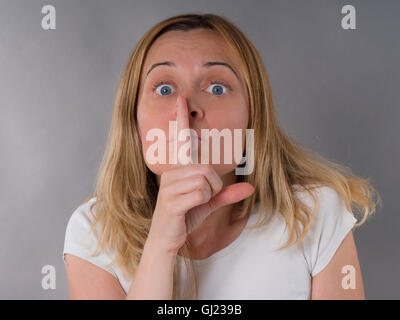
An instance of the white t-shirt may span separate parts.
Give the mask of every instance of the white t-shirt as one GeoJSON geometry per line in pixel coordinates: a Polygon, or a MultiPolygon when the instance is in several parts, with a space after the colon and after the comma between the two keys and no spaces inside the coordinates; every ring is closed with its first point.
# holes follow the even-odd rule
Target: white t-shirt
{"type": "MultiPolygon", "coordinates": [[[[347,211],[341,198],[332,188],[326,186],[318,188],[318,197],[320,201],[320,206],[299,251],[296,245],[280,251],[273,251],[286,243],[288,234],[285,228],[286,223],[282,215],[259,228],[250,230],[246,227],[255,224],[260,213],[258,203],[250,216],[245,229],[232,243],[205,259],[195,260],[199,299],[310,299],[311,279],[326,267],[345,237],[352,229],[357,220],[351,212],[347,211]]],[[[89,207],[97,198],[92,198],[86,203],[78,207],[70,217],[66,230],[63,254],[68,253],[78,256],[104,269],[116,277],[127,294],[131,284],[131,278],[125,279],[122,272],[116,265],[107,269],[106,265],[112,261],[113,253],[101,253],[94,257],[90,256],[96,245],[96,239],[93,233],[89,233],[92,216],[88,213],[89,207]]],[[[187,271],[182,257],[178,255],[176,262],[181,265],[180,284],[185,283],[188,287],[192,284],[187,282],[187,271]]],[[[304,192],[298,192],[298,196],[308,205],[312,206],[312,198],[304,192]]],[[[191,298],[186,290],[182,285],[178,289],[183,299],[191,298]]]]}

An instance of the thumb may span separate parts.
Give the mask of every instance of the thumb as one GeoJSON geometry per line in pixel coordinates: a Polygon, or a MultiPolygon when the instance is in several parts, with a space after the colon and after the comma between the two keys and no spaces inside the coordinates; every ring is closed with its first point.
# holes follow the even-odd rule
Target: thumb
{"type": "Polygon", "coordinates": [[[236,183],[228,186],[224,188],[216,195],[209,201],[210,208],[211,212],[212,212],[223,206],[235,203],[240,201],[248,197],[253,193],[255,189],[250,183],[244,182],[239,182],[241,183],[236,183]]]}
{"type": "Polygon", "coordinates": [[[255,191],[254,187],[250,184],[245,182],[241,182],[230,185],[222,189],[218,194],[213,197],[206,203],[193,208],[186,213],[186,220],[188,227],[188,233],[191,233],[195,229],[214,211],[223,206],[234,203],[238,202],[250,196],[255,191]]]}

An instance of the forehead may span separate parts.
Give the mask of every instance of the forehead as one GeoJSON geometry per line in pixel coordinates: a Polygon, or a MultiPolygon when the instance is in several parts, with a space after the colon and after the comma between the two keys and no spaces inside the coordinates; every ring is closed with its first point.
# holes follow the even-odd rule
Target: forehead
{"type": "Polygon", "coordinates": [[[152,64],[162,61],[168,60],[173,62],[183,68],[199,68],[205,61],[224,61],[238,68],[238,64],[236,59],[229,47],[222,38],[216,33],[210,30],[198,29],[189,31],[170,31],[160,36],[151,46],[147,54],[144,65],[144,71],[147,71],[152,64]]]}

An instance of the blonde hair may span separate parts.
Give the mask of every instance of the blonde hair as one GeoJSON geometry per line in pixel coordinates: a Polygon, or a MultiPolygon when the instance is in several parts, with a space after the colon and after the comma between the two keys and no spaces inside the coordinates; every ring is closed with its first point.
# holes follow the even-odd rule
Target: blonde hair
{"type": "MultiPolygon", "coordinates": [[[[311,211],[296,195],[295,184],[306,191],[316,200],[311,190],[319,186],[327,186],[333,188],[342,198],[349,211],[356,210],[363,216],[355,226],[361,225],[377,209],[372,194],[379,196],[368,180],[354,176],[349,168],[330,161],[303,147],[285,134],[278,125],[269,79],[265,67],[257,50],[241,31],[226,18],[212,14],[198,14],[192,13],[174,16],[158,23],[145,33],[135,47],[123,72],[117,92],[110,130],[105,151],[97,178],[95,194],[96,200],[90,207],[90,212],[96,206],[92,231],[99,227],[98,243],[95,251],[114,249],[115,257],[112,263],[120,266],[126,276],[132,276],[138,266],[149,231],[157,197],[158,187],[155,176],[145,165],[136,118],[136,108],[141,75],[145,57],[151,45],[160,35],[172,30],[188,31],[199,28],[212,30],[221,36],[237,57],[248,92],[249,101],[249,121],[248,128],[254,128],[254,170],[250,175],[240,176],[240,180],[248,182],[256,188],[254,194],[236,205],[241,209],[236,212],[236,219],[240,219],[253,210],[255,203],[259,202],[263,220],[259,219],[255,228],[264,224],[271,214],[281,214],[285,219],[289,236],[287,242],[280,250],[301,242],[309,229],[315,210],[311,211]]],[[[193,299],[198,297],[194,265],[192,259],[185,259],[186,266],[190,261],[191,270],[190,277],[194,283],[193,299]]],[[[175,263],[174,274],[173,299],[177,299],[178,265],[175,263]]],[[[190,257],[190,245],[187,241],[179,253],[190,257]]]]}

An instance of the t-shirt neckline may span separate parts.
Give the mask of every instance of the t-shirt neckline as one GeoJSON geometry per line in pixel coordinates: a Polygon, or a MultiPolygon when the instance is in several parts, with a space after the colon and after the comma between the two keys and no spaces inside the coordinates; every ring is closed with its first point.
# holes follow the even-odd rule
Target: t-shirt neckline
{"type": "MultiPolygon", "coordinates": [[[[206,258],[202,259],[192,259],[195,265],[203,265],[208,264],[217,260],[233,252],[248,236],[250,232],[249,226],[251,226],[255,220],[258,212],[259,204],[260,203],[256,203],[253,210],[250,215],[247,221],[245,226],[237,238],[231,242],[228,246],[214,253],[210,256],[206,258]]],[[[184,264],[184,258],[178,255],[176,261],[181,264],[184,264]]]]}

